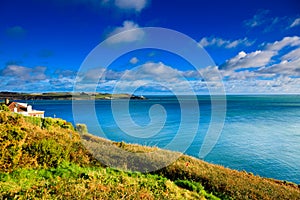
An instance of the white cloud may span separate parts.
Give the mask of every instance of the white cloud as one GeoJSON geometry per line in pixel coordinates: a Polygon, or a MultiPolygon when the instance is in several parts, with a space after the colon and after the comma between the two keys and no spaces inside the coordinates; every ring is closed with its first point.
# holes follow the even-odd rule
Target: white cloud
{"type": "Polygon", "coordinates": [[[126,71],[121,71],[121,72],[103,68],[104,67],[100,67],[96,68],[93,68],[88,70],[84,72],[79,73],[76,78],[76,80],[79,84],[96,83],[99,81],[103,81],[114,80],[120,79],[126,71]]]}
{"type": "Polygon", "coordinates": [[[205,37],[200,40],[199,44],[204,47],[211,46],[215,46],[228,48],[234,48],[240,45],[247,46],[251,46],[254,42],[248,40],[248,38],[239,39],[231,41],[232,40],[225,40],[221,38],[215,37],[205,37]]]}
{"type": "Polygon", "coordinates": [[[80,83],[85,83],[96,82],[102,77],[103,77],[105,70],[104,68],[100,67],[98,68],[89,69],[88,71],[87,71],[79,73],[76,78],[77,78],[76,81],[80,83]]]}
{"type": "Polygon", "coordinates": [[[29,92],[34,92],[61,91],[67,91],[72,89],[74,81],[74,73],[70,74],[70,77],[59,75],[57,78],[57,73],[50,74],[46,75],[46,67],[39,66],[32,68],[23,66],[15,65],[9,65],[0,71],[0,86],[2,90],[7,90],[29,92]]]}
{"type": "Polygon", "coordinates": [[[2,90],[6,90],[20,92],[37,92],[60,91],[72,91],[75,80],[76,72],[69,70],[57,70],[53,72],[47,70],[47,67],[41,66],[34,67],[32,68],[24,66],[16,65],[7,65],[4,69],[0,70],[0,87],[2,90]]]}
{"type": "Polygon", "coordinates": [[[125,21],[124,21],[122,25],[124,26],[116,27],[114,30],[111,34],[112,35],[125,31],[133,29],[139,28],[139,25],[135,23],[132,21],[127,20],[125,21]]]}
{"type": "Polygon", "coordinates": [[[299,76],[300,78],[300,59],[296,59],[291,61],[284,60],[281,62],[268,67],[264,67],[257,72],[262,73],[273,74],[274,76],[278,75],[287,76],[299,76]]]}
{"type": "Polygon", "coordinates": [[[267,44],[265,46],[262,50],[258,50],[250,53],[241,52],[234,57],[226,61],[226,63],[219,67],[224,79],[225,86],[227,92],[232,93],[300,93],[300,37],[294,36],[296,37],[286,37],[279,41],[267,44]]]}
{"type": "Polygon", "coordinates": [[[249,19],[244,21],[244,24],[249,27],[255,27],[265,24],[268,19],[267,15],[271,12],[268,10],[260,10],[252,17],[254,18],[249,19]]]}
{"type": "Polygon", "coordinates": [[[182,76],[180,71],[164,64],[162,62],[156,63],[150,62],[145,64],[144,64],[133,69],[134,70],[129,70],[122,76],[127,80],[151,80],[155,82],[177,82],[182,76]]]}
{"type": "MultiPolygon", "coordinates": [[[[97,75],[100,69],[92,69],[86,72],[81,74],[77,80],[77,81],[81,81],[79,85],[80,89],[90,89],[97,88],[102,91],[111,92],[115,89],[117,90],[114,92],[127,92],[132,91],[132,89],[140,88],[144,91],[155,92],[162,92],[166,91],[175,90],[180,93],[185,94],[193,88],[200,90],[205,90],[207,87],[206,83],[203,82],[199,72],[195,70],[183,71],[168,66],[161,62],[156,63],[152,62],[149,62],[136,67],[130,70],[118,71],[108,70],[104,72],[105,77],[98,82],[99,78],[97,75]]],[[[202,73],[209,73],[209,69],[205,69],[202,73]]],[[[214,77],[207,75],[208,76],[207,80],[210,80],[214,77]]]]}
{"type": "Polygon", "coordinates": [[[280,77],[273,79],[266,80],[254,79],[250,79],[246,81],[240,79],[234,80],[232,80],[224,82],[227,94],[228,93],[234,93],[261,94],[291,94],[300,93],[300,79],[295,79],[287,77],[280,76],[280,77]]]}
{"type": "Polygon", "coordinates": [[[107,36],[113,36],[109,41],[112,43],[121,43],[126,42],[124,43],[138,41],[144,38],[144,31],[140,29],[138,29],[139,27],[140,26],[132,21],[124,21],[123,24],[123,26],[117,27],[107,36]],[[122,34],[118,35],[116,35],[116,34],[121,33],[122,31],[122,34]]]}
{"type": "Polygon", "coordinates": [[[218,46],[222,46],[224,44],[224,40],[220,38],[209,38],[205,37],[201,39],[199,43],[200,45],[204,47],[209,46],[214,46],[212,45],[218,46]]]}
{"type": "Polygon", "coordinates": [[[296,18],[290,26],[290,28],[292,28],[300,25],[300,18],[296,18]]]}
{"type": "Polygon", "coordinates": [[[300,59],[300,48],[296,48],[298,49],[295,49],[289,52],[282,57],[282,60],[286,60],[291,61],[295,60],[300,59]]]}
{"type": "MultiPolygon", "coordinates": [[[[85,90],[92,90],[98,87],[101,91],[112,92],[117,83],[125,92],[129,88],[142,88],[143,91],[164,93],[162,92],[173,90],[179,91],[185,94],[192,88],[196,92],[207,92],[207,86],[218,87],[221,85],[219,71],[222,76],[226,91],[229,93],[300,93],[300,37],[295,36],[293,37],[286,37],[281,40],[266,44],[259,50],[248,52],[241,51],[235,56],[229,59],[222,65],[218,67],[214,66],[210,66],[200,69],[200,73],[196,70],[191,70],[183,71],[167,65],[161,62],[149,62],[138,66],[130,70],[117,71],[111,70],[104,70],[103,68],[91,69],[78,75],[76,81],[81,81],[80,89],[85,90]],[[102,73],[104,77],[99,77],[102,73]]],[[[9,65],[0,71],[0,86],[3,90],[26,91],[53,91],[71,90],[75,81],[76,72],[68,70],[49,73],[46,67],[37,67],[31,68],[18,65],[9,65]]],[[[135,56],[130,59],[131,64],[140,62],[135,56]]]]}
{"type": "Polygon", "coordinates": [[[285,31],[300,24],[300,18],[294,19],[291,18],[287,16],[273,16],[270,11],[271,10],[258,10],[256,14],[250,19],[248,19],[244,21],[244,25],[248,27],[249,28],[255,28],[259,27],[261,28],[263,33],[271,32],[280,30],[285,31]],[[292,19],[294,21],[291,23],[292,19]]]}
{"type": "MultiPolygon", "coordinates": [[[[150,0],[102,0],[101,4],[105,6],[113,6],[121,10],[128,11],[141,12],[150,2],[150,0]]],[[[95,0],[90,0],[93,1],[95,0]]]]}
{"type": "Polygon", "coordinates": [[[185,77],[186,78],[194,79],[197,78],[201,78],[201,75],[198,71],[194,70],[189,70],[187,71],[180,71],[181,75],[185,77]]]}
{"type": "Polygon", "coordinates": [[[266,44],[259,50],[247,53],[242,51],[235,56],[228,60],[221,67],[211,66],[200,69],[200,72],[194,70],[182,71],[167,65],[161,62],[155,63],[151,62],[138,66],[131,70],[126,70],[121,72],[111,71],[108,79],[104,80],[98,87],[104,90],[109,88],[113,89],[117,83],[124,91],[129,88],[142,88],[143,91],[162,92],[175,89],[183,94],[191,87],[196,92],[207,92],[207,86],[220,88],[222,78],[227,92],[232,93],[300,93],[300,78],[300,37],[286,37],[281,40],[266,44]]]}
{"type": "Polygon", "coordinates": [[[228,44],[227,43],[225,47],[228,48],[234,48],[238,46],[239,45],[250,46],[254,43],[253,41],[249,41],[248,38],[245,37],[244,39],[240,39],[232,41],[231,40],[228,44]]]}
{"type": "MultiPolygon", "coordinates": [[[[295,36],[293,37],[286,37],[284,38],[280,41],[276,41],[272,43],[266,45],[264,50],[258,50],[254,52],[248,53],[248,54],[242,51],[236,56],[228,60],[221,66],[220,65],[220,69],[225,70],[234,70],[241,69],[254,68],[258,68],[267,67],[267,66],[272,64],[272,58],[277,55],[278,55],[279,51],[286,47],[295,47],[300,45],[300,37],[295,36]]],[[[285,55],[285,59],[287,59],[287,57],[295,56],[298,52],[298,50],[294,50],[294,53],[292,50],[289,54],[285,55]]]]}
{"type": "MultiPolygon", "coordinates": [[[[197,70],[198,77],[196,78],[202,78],[204,81],[209,82],[214,81],[212,82],[220,81],[223,79],[220,76],[220,72],[219,74],[218,67],[216,66],[208,66],[208,67],[200,69],[199,72],[197,70]]],[[[196,77],[195,75],[194,77],[196,77]]]]}
{"type": "Polygon", "coordinates": [[[148,1],[146,0],[115,0],[115,4],[118,8],[123,9],[130,10],[132,9],[138,12],[139,12],[147,6],[148,1]]]}
{"type": "Polygon", "coordinates": [[[258,50],[254,52],[252,52],[248,54],[242,51],[236,56],[230,59],[223,65],[220,68],[224,70],[233,70],[246,68],[261,67],[266,65],[270,62],[272,57],[276,54],[276,52],[270,51],[264,51],[258,50]]]}
{"type": "Polygon", "coordinates": [[[285,37],[280,41],[276,41],[273,43],[267,44],[266,46],[266,50],[277,51],[278,51],[285,47],[289,46],[293,47],[298,46],[300,45],[300,37],[296,36],[292,36],[294,37],[285,37]]]}
{"type": "Polygon", "coordinates": [[[1,76],[11,77],[17,81],[30,82],[36,81],[39,80],[44,80],[46,79],[45,70],[46,72],[46,67],[39,66],[34,68],[24,67],[25,66],[12,65],[8,65],[0,72],[1,76]]]}
{"type": "Polygon", "coordinates": [[[130,59],[130,63],[133,64],[135,64],[139,61],[137,57],[134,57],[130,59]]]}

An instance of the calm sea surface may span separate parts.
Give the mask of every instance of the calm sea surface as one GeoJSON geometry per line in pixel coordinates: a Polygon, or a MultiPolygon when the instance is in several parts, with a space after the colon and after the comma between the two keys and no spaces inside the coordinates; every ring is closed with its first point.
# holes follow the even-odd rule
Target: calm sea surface
{"type": "MultiPolygon", "coordinates": [[[[227,108],[224,126],[215,146],[212,150],[204,159],[209,162],[222,165],[234,169],[247,171],[261,176],[290,181],[300,184],[300,95],[272,95],[270,96],[227,96],[227,108]]],[[[119,117],[117,125],[111,106],[111,100],[97,100],[94,105],[89,101],[76,101],[74,105],[79,108],[74,119],[71,101],[29,101],[35,109],[45,110],[45,116],[63,118],[74,123],[86,123],[90,133],[116,141],[123,141],[145,145],[156,146],[173,150],[181,150],[182,141],[191,141],[187,147],[185,153],[197,157],[211,121],[211,102],[209,96],[198,96],[197,107],[189,103],[189,97],[185,101],[185,106],[181,106],[175,96],[149,96],[149,100],[132,100],[129,104],[129,109],[115,109],[116,113],[119,117]],[[153,105],[161,105],[164,109],[163,113],[153,109],[153,105]],[[200,121],[192,119],[200,109],[200,121]],[[156,123],[149,126],[150,121],[166,123],[156,123]],[[184,131],[178,133],[179,128],[184,131]],[[130,117],[126,114],[129,110],[130,117]],[[176,135],[180,138],[174,139],[176,135]],[[139,125],[137,129],[134,125],[139,125]]],[[[115,100],[116,105],[123,105],[124,101],[115,100]]]]}

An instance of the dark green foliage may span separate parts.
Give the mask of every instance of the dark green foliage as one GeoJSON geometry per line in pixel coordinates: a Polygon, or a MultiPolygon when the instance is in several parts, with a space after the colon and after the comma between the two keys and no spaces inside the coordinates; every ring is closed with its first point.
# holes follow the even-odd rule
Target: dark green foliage
{"type": "Polygon", "coordinates": [[[1,137],[8,139],[6,140],[15,141],[19,141],[23,139],[24,139],[24,138],[26,134],[27,133],[23,130],[26,128],[22,128],[8,124],[6,124],[5,127],[7,130],[8,131],[4,131],[2,132],[1,130],[1,137]]]}
{"type": "Polygon", "coordinates": [[[4,104],[2,104],[4,103],[0,104],[0,111],[10,111],[8,107],[4,104]]]}
{"type": "Polygon", "coordinates": [[[45,129],[49,129],[51,127],[55,124],[55,121],[53,119],[49,118],[43,118],[42,120],[42,124],[41,128],[45,129]]]}
{"type": "Polygon", "coordinates": [[[73,131],[75,131],[73,124],[70,122],[66,122],[63,126],[62,124],[62,128],[69,129],[73,131]]]}

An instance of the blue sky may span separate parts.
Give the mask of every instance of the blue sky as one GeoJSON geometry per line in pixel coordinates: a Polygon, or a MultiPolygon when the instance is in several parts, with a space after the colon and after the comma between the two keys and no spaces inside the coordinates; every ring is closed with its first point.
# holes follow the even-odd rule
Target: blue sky
{"type": "MultiPolygon", "coordinates": [[[[133,28],[154,27],[168,28],[182,33],[190,37],[206,50],[214,61],[216,66],[205,66],[201,69],[204,74],[216,70],[221,74],[226,93],[300,93],[300,7],[297,0],[274,1],[258,1],[184,0],[70,0],[63,1],[56,0],[3,0],[0,4],[0,90],[11,91],[40,92],[53,91],[72,91],[74,81],[86,79],[97,80],[92,70],[76,75],[82,63],[93,48],[109,37],[124,30],[129,30],[133,28]]],[[[97,91],[111,92],[117,81],[124,75],[134,68],[138,68],[142,72],[135,77],[131,77],[128,84],[142,89],[140,93],[162,93],[175,87],[185,92],[181,79],[176,75],[184,76],[197,93],[208,92],[202,78],[193,67],[183,59],[171,53],[153,49],[147,49],[132,52],[122,56],[115,61],[106,72],[107,79],[97,84],[97,91]],[[160,83],[155,87],[144,80],[153,77],[151,82],[160,83]],[[164,86],[160,88],[159,84],[164,86]]],[[[122,39],[137,38],[135,34],[122,39]]],[[[91,90],[88,85],[81,90],[91,90]]],[[[209,81],[215,81],[211,77],[209,81]]]]}

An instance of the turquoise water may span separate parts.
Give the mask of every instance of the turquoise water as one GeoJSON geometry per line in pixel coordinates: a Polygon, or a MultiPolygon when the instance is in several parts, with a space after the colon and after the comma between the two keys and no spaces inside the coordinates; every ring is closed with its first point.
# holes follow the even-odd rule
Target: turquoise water
{"type": "MultiPolygon", "coordinates": [[[[248,96],[238,96],[227,96],[227,109],[225,121],[221,134],[216,144],[212,150],[204,159],[209,162],[222,165],[234,169],[241,170],[245,170],[261,176],[290,181],[300,184],[300,95],[294,95],[248,96]]],[[[196,108],[190,103],[188,97],[185,101],[185,106],[181,108],[179,103],[174,96],[149,96],[149,99],[144,101],[134,100],[130,101],[129,111],[133,122],[148,131],[141,132],[130,124],[125,110],[117,109],[120,124],[131,131],[130,133],[121,130],[115,122],[111,107],[111,101],[107,100],[100,100],[96,101],[94,106],[90,104],[90,101],[76,101],[75,104],[80,110],[76,117],[76,122],[86,123],[91,133],[116,141],[123,141],[145,145],[156,146],[173,150],[182,150],[182,145],[188,145],[184,153],[197,157],[211,121],[211,103],[208,96],[199,96],[197,103],[200,105],[196,108]],[[163,106],[164,112],[157,112],[153,111],[149,117],[149,110],[152,106],[157,104],[163,106]],[[158,122],[164,121],[164,113],[166,114],[165,124],[156,123],[148,129],[147,126],[151,121],[151,117],[158,122]],[[182,122],[182,113],[186,119],[185,124],[181,127],[184,131],[179,134],[177,132],[182,122]],[[94,119],[89,109],[95,108],[97,119],[94,119]],[[197,113],[198,108],[200,112],[199,122],[193,118],[197,113]],[[175,135],[179,136],[179,140],[174,141],[175,135]],[[154,134],[150,136],[146,133],[153,131],[154,134]],[[196,135],[192,134],[196,126],[196,135]],[[163,126],[159,129],[159,125],[163,126]]],[[[35,109],[45,110],[46,116],[63,118],[74,123],[72,111],[72,101],[36,101],[32,102],[35,109]]],[[[122,102],[115,101],[117,104],[122,102]]]]}

